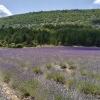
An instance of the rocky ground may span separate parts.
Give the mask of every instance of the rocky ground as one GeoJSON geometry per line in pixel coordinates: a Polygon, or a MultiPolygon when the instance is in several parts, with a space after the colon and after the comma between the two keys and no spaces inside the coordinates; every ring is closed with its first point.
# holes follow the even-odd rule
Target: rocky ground
{"type": "Polygon", "coordinates": [[[0,100],[20,100],[16,95],[15,91],[8,86],[9,85],[3,82],[0,82],[0,100]]]}
{"type": "Polygon", "coordinates": [[[16,95],[14,90],[11,89],[6,83],[2,82],[0,82],[0,89],[1,87],[0,92],[0,100],[20,100],[16,95]]]}
{"type": "Polygon", "coordinates": [[[29,97],[23,98],[22,99],[16,95],[16,93],[13,89],[8,86],[9,85],[3,82],[0,82],[0,100],[34,100],[34,98],[33,97],[29,97]]]}

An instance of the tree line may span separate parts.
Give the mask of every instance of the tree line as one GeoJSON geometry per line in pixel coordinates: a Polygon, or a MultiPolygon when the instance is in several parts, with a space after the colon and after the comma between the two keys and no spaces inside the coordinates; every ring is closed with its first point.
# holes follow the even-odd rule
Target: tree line
{"type": "Polygon", "coordinates": [[[20,28],[6,27],[2,26],[0,29],[0,46],[3,47],[11,47],[15,48],[28,47],[33,47],[39,45],[58,45],[71,46],[75,45],[80,46],[95,46],[100,47],[100,29],[97,29],[92,26],[86,25],[69,24],[63,25],[59,25],[47,24],[42,26],[39,28],[35,28],[37,29],[25,27],[20,28]]]}

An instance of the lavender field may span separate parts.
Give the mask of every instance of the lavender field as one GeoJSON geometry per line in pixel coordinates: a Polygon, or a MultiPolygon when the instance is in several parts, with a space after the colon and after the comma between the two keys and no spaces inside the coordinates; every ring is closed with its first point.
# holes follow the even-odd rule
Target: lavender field
{"type": "MultiPolygon", "coordinates": [[[[92,48],[82,47],[43,47],[39,48],[24,48],[20,49],[4,48],[0,48],[0,81],[4,82],[4,83],[8,84],[9,87],[15,90],[17,97],[18,95],[19,100],[100,100],[100,48],[96,48],[90,47],[92,48]]],[[[10,100],[12,99],[7,99],[10,100]]]]}

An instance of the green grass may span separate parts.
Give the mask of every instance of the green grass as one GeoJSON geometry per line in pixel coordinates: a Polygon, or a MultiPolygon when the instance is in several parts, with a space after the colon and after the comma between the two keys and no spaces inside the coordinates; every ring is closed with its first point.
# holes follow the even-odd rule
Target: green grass
{"type": "Polygon", "coordinates": [[[55,95],[55,100],[64,100],[63,96],[59,95],[57,95],[56,97],[55,95]]]}
{"type": "Polygon", "coordinates": [[[70,89],[73,85],[75,81],[74,79],[70,79],[66,81],[67,88],[70,89]]]}
{"type": "Polygon", "coordinates": [[[98,73],[89,72],[86,70],[81,70],[80,72],[82,76],[90,77],[97,80],[100,80],[100,74],[98,73]]]}
{"type": "Polygon", "coordinates": [[[52,68],[52,64],[47,64],[46,67],[48,70],[52,68]]]}
{"type": "Polygon", "coordinates": [[[32,69],[35,74],[42,74],[43,73],[40,67],[35,67],[32,69]]]}
{"type": "Polygon", "coordinates": [[[73,65],[69,65],[69,69],[71,70],[75,70],[76,68],[77,67],[73,65]]]}
{"type": "Polygon", "coordinates": [[[56,72],[52,72],[47,74],[47,79],[50,79],[51,81],[51,79],[59,83],[64,84],[66,83],[65,77],[62,73],[56,72]]]}
{"type": "Polygon", "coordinates": [[[68,69],[73,70],[74,70],[78,67],[73,63],[75,62],[69,61],[68,64],[68,66],[69,64],[68,69]]]}
{"type": "Polygon", "coordinates": [[[8,84],[11,80],[12,78],[12,74],[8,72],[6,72],[0,71],[0,79],[3,83],[4,82],[8,84]]]}
{"type": "Polygon", "coordinates": [[[96,95],[100,95],[100,85],[95,84],[88,82],[80,82],[78,85],[78,87],[79,91],[84,93],[87,94],[96,95]]]}
{"type": "Polygon", "coordinates": [[[80,73],[82,76],[87,76],[88,72],[85,70],[81,70],[80,73]]]}
{"type": "Polygon", "coordinates": [[[30,96],[34,97],[35,96],[36,96],[37,91],[39,84],[39,82],[38,81],[33,79],[33,80],[26,81],[21,83],[18,88],[21,93],[23,97],[30,96]]]}
{"type": "Polygon", "coordinates": [[[9,75],[5,75],[3,79],[3,80],[5,83],[9,83],[11,79],[11,76],[9,75]]]}
{"type": "Polygon", "coordinates": [[[34,98],[36,100],[47,100],[48,94],[47,92],[43,87],[40,82],[40,81],[37,80],[37,79],[33,79],[31,80],[22,82],[19,86],[18,90],[21,92],[22,98],[23,99],[25,97],[29,97],[29,96],[34,98]]]}
{"type": "Polygon", "coordinates": [[[67,65],[63,63],[60,64],[61,68],[62,69],[66,69],[67,67],[67,65]]]}

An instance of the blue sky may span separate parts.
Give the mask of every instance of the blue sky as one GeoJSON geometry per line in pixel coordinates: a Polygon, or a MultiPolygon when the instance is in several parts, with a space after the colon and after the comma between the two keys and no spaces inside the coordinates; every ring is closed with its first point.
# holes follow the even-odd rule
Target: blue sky
{"type": "MultiPolygon", "coordinates": [[[[51,10],[66,9],[87,9],[96,8],[100,8],[100,0],[0,0],[0,5],[3,5],[3,7],[8,8],[5,10],[9,10],[9,12],[11,12],[13,14],[17,14],[29,12],[38,11],[51,10]]],[[[4,9],[2,7],[0,8],[4,9]]]]}

